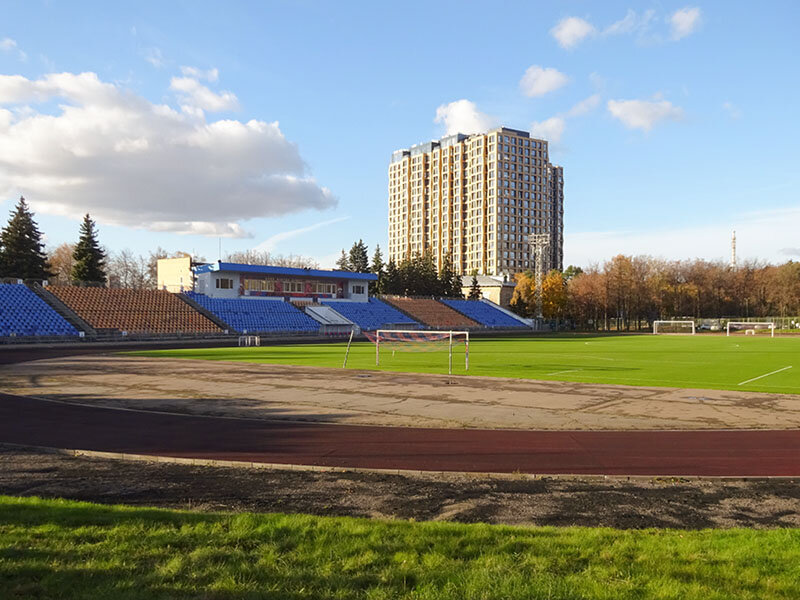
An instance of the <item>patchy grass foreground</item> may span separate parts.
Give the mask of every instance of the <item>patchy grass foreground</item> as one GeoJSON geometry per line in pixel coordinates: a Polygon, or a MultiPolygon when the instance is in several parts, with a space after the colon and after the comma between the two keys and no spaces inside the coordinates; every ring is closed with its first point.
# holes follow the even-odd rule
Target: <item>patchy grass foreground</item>
{"type": "Polygon", "coordinates": [[[396,522],[274,514],[213,514],[97,505],[68,501],[0,496],[0,595],[5,599],[64,598],[176,598],[233,599],[256,598],[295,599],[304,598],[527,599],[726,598],[797,598],[800,577],[800,530],[637,530],[573,528],[517,528],[500,526],[396,522]]]}

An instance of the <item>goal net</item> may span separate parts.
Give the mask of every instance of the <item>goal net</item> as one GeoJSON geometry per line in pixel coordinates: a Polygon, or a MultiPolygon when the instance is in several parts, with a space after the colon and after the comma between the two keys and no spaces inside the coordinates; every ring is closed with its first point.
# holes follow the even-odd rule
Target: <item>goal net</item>
{"type": "Polygon", "coordinates": [[[421,352],[444,351],[448,352],[448,373],[452,375],[453,349],[463,343],[465,348],[465,370],[469,369],[469,331],[428,331],[406,330],[377,330],[373,332],[364,332],[368,339],[375,344],[376,352],[376,366],[380,365],[381,350],[394,352],[398,351],[409,352],[421,352]]]}
{"type": "Polygon", "coordinates": [[[693,320],[657,320],[653,322],[653,334],[690,334],[694,335],[696,332],[695,324],[693,320]]]}
{"type": "Polygon", "coordinates": [[[775,330],[775,326],[774,322],[739,322],[729,321],[726,326],[726,335],[729,336],[733,333],[734,334],[744,332],[744,335],[755,335],[758,333],[765,333],[769,332],[770,336],[774,338],[775,330]]]}
{"type": "Polygon", "coordinates": [[[260,337],[252,335],[242,335],[244,336],[239,336],[238,341],[240,347],[255,347],[260,346],[260,337]]]}

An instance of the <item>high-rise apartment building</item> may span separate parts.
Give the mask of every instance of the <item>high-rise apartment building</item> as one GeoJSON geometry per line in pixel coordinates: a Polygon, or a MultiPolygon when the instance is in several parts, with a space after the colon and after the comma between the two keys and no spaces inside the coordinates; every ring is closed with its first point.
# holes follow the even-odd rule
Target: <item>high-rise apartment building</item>
{"type": "Polygon", "coordinates": [[[475,135],[454,134],[441,139],[394,152],[389,167],[389,243],[388,258],[398,262],[417,253],[432,252],[439,268],[448,252],[458,273],[469,274],[474,270],[486,275],[512,274],[535,268],[529,240],[530,233],[550,233],[550,244],[543,254],[544,269],[563,269],[563,168],[549,163],[548,141],[530,138],[529,133],[503,127],[475,135]]]}

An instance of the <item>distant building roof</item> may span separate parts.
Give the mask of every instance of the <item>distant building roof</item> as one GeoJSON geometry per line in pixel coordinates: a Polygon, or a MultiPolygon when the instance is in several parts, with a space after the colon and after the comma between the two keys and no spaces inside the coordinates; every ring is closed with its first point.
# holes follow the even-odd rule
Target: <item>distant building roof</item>
{"type": "Polygon", "coordinates": [[[219,272],[258,273],[258,274],[328,278],[373,281],[377,280],[377,275],[370,273],[361,273],[346,271],[299,268],[231,263],[218,261],[218,262],[199,266],[195,269],[195,273],[219,272]]]}
{"type": "MultiPolygon", "coordinates": [[[[508,281],[503,281],[502,276],[493,276],[477,275],[478,285],[481,287],[489,287],[514,286],[516,285],[513,279],[508,281]]],[[[462,287],[470,287],[472,284],[472,275],[464,275],[461,277],[462,281],[462,287]]]]}

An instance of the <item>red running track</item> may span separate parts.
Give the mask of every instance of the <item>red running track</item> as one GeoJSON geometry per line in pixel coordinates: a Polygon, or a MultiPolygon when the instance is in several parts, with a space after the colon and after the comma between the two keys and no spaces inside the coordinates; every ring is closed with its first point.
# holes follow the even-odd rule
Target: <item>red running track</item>
{"type": "Polygon", "coordinates": [[[344,467],[475,472],[518,472],[538,474],[590,474],[676,476],[800,476],[800,431],[586,431],[574,432],[398,428],[298,423],[188,416],[90,407],[0,394],[0,442],[51,447],[194,458],[344,467]]]}

